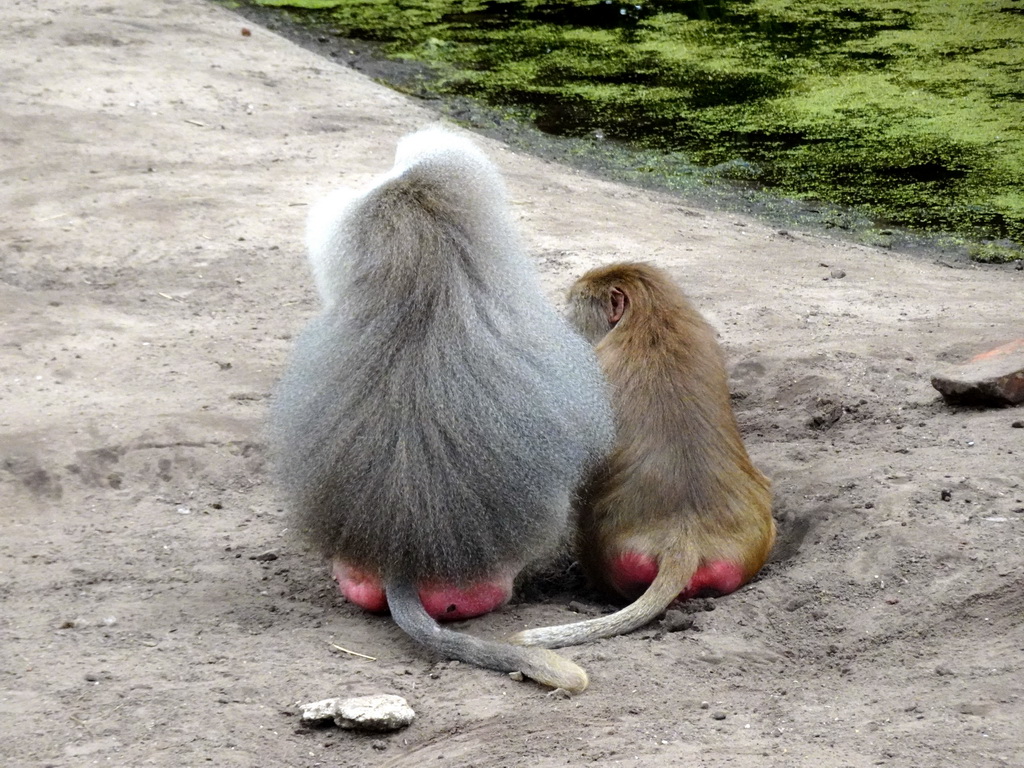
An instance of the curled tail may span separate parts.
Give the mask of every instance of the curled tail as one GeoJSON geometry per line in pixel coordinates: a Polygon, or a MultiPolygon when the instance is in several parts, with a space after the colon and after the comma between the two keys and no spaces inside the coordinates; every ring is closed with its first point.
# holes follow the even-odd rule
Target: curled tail
{"type": "Polygon", "coordinates": [[[528,649],[502,642],[486,640],[441,627],[424,609],[415,586],[409,583],[387,585],[386,594],[392,616],[397,624],[416,641],[443,656],[485,668],[505,672],[518,672],[542,684],[576,693],[584,691],[589,681],[585,671],[569,660],[545,649],[528,649]]]}
{"type": "Polygon", "coordinates": [[[697,569],[698,559],[688,553],[684,558],[661,562],[657,575],[645,592],[635,601],[628,606],[612,614],[569,624],[537,628],[522,631],[512,636],[510,642],[518,645],[556,648],[581,644],[595,640],[627,633],[645,625],[662,614],[687,586],[697,569]]]}

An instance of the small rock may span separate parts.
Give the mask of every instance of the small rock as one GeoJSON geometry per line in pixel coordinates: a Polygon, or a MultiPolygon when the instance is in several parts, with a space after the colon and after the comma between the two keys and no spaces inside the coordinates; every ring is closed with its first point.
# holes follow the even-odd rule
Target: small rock
{"type": "Polygon", "coordinates": [[[601,609],[596,606],[576,600],[574,600],[569,602],[568,609],[574,612],[586,615],[596,616],[602,613],[601,609]]]}
{"type": "Polygon", "coordinates": [[[976,356],[961,365],[955,366],[932,377],[931,382],[947,401],[985,405],[1013,405],[1024,402],[1024,339],[1019,339],[976,356]]]}
{"type": "Polygon", "coordinates": [[[1024,428],[1024,420],[1016,420],[1018,421],[1014,421],[1011,425],[1012,428],[1017,428],[1019,429],[1024,428]]]}
{"type": "Polygon", "coordinates": [[[387,748],[387,742],[380,740],[375,740],[371,745],[374,750],[379,751],[385,751],[387,748]]]}
{"type": "Polygon", "coordinates": [[[279,555],[272,551],[268,551],[257,555],[250,556],[250,560],[265,562],[273,561],[278,559],[279,555]]]}
{"type": "Polygon", "coordinates": [[[982,717],[989,715],[994,709],[993,705],[980,704],[967,702],[963,702],[956,708],[960,714],[982,717]]]}
{"type": "Polygon", "coordinates": [[[394,731],[408,726],[415,718],[415,713],[402,696],[382,694],[374,696],[360,697],[343,700],[338,708],[335,722],[340,728],[374,731],[394,731]]]}
{"type": "Polygon", "coordinates": [[[940,665],[935,668],[935,673],[940,676],[952,676],[953,672],[950,668],[944,665],[940,665]]]}
{"type": "Polygon", "coordinates": [[[560,699],[571,699],[572,695],[569,691],[563,688],[555,688],[547,694],[547,698],[560,699]]]}
{"type": "Polygon", "coordinates": [[[806,424],[813,429],[824,431],[828,429],[839,421],[844,413],[843,404],[827,398],[819,398],[811,410],[810,417],[806,424]]]}
{"type": "Polygon", "coordinates": [[[323,725],[334,721],[338,711],[342,698],[332,698],[302,705],[301,720],[305,725],[323,725]]]}
{"type": "Polygon", "coordinates": [[[714,720],[725,720],[727,716],[725,712],[717,711],[711,715],[714,720]]]}
{"type": "Polygon", "coordinates": [[[950,501],[952,498],[952,492],[947,489],[943,489],[940,494],[941,501],[950,501]]]}
{"type": "Polygon", "coordinates": [[[513,680],[517,682],[523,682],[525,678],[521,671],[514,671],[507,674],[513,680]]]}
{"type": "Polygon", "coordinates": [[[844,270],[837,268],[833,268],[830,273],[831,278],[836,279],[841,279],[846,276],[846,272],[844,270]]]}
{"type": "Polygon", "coordinates": [[[789,612],[793,612],[801,608],[810,602],[811,598],[804,596],[800,596],[790,600],[785,604],[784,609],[789,612]]]}
{"type": "Polygon", "coordinates": [[[675,632],[685,630],[691,628],[694,623],[692,616],[677,610],[668,610],[661,624],[667,632],[675,632]]]}

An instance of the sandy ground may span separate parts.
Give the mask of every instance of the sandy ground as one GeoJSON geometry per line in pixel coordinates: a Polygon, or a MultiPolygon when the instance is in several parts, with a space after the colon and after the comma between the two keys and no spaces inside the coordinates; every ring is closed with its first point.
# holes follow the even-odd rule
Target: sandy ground
{"type": "MultiPolygon", "coordinates": [[[[752,456],[774,482],[780,544],[760,580],[728,598],[685,605],[694,627],[674,633],[655,627],[566,652],[591,672],[591,689],[569,700],[495,673],[428,658],[386,618],[366,616],[336,596],[324,565],[295,541],[267,471],[263,427],[268,399],[294,334],[316,309],[301,247],[305,205],[339,183],[361,183],[390,165],[395,139],[435,118],[418,104],[202,0],[10,0],[0,5],[0,517],[0,764],[7,766],[740,766],[1024,766],[1024,428],[1024,410],[957,410],[940,402],[928,376],[944,363],[1024,335],[1024,271],[943,265],[766,225],[592,178],[482,141],[505,172],[526,237],[552,298],[591,265],[624,258],[653,260],[672,271],[719,329],[730,363],[738,413],[752,456]],[[379,692],[403,694],[419,714],[411,728],[386,737],[301,728],[296,702],[379,692]],[[373,661],[340,653],[332,643],[377,658],[373,661]]],[[[462,627],[489,636],[572,618],[570,600],[606,607],[571,580],[462,627]]]]}

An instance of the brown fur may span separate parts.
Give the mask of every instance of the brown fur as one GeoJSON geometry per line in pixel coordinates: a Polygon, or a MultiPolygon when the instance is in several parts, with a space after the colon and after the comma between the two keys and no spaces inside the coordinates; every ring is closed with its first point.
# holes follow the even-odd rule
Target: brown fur
{"type": "Polygon", "coordinates": [[[714,332],[665,271],[646,264],[614,264],[587,272],[570,290],[570,319],[593,344],[611,389],[617,429],[617,443],[605,465],[591,477],[578,506],[578,558],[594,585],[613,591],[607,571],[609,561],[626,549],[653,557],[659,564],[658,576],[639,600],[615,614],[570,625],[529,630],[513,637],[514,642],[552,647],[575,644],[632,630],[659,616],[690,582],[701,564],[723,560],[740,566],[744,583],[754,577],[767,559],[775,538],[769,481],[750,462],[732,410],[725,366],[714,332]]]}

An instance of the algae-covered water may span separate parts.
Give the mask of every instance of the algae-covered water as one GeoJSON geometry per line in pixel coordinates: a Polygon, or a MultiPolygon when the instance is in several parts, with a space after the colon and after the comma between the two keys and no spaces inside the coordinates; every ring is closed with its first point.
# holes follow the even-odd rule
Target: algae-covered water
{"type": "Polygon", "coordinates": [[[486,0],[254,0],[263,6],[282,6],[341,36],[379,42],[385,55],[430,63],[434,74],[430,86],[436,93],[472,97],[531,121],[545,132],[612,144],[620,140],[641,151],[635,173],[657,176],[664,185],[684,188],[709,175],[793,198],[824,201],[865,212],[882,226],[896,225],[932,232],[950,232],[975,242],[974,255],[995,260],[1018,257],[1024,238],[1024,0],[848,0],[844,3],[814,0],[486,0]]]}

